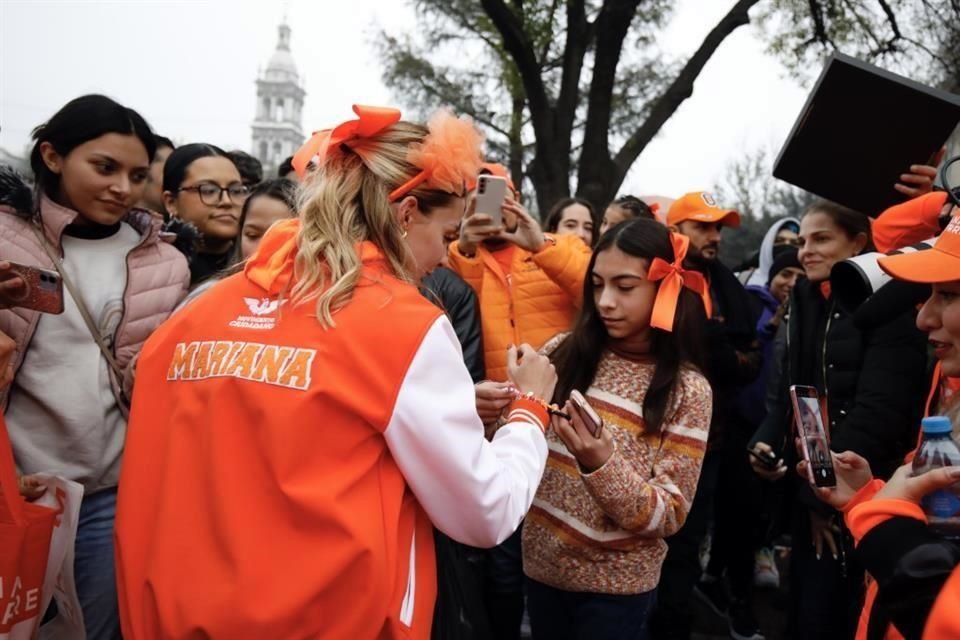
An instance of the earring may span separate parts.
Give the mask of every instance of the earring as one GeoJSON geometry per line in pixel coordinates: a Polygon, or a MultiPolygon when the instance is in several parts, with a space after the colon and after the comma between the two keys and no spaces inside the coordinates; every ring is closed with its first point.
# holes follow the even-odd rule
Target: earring
{"type": "Polygon", "coordinates": [[[403,229],[401,236],[402,239],[406,239],[408,234],[408,233],[407,229],[403,229]]]}

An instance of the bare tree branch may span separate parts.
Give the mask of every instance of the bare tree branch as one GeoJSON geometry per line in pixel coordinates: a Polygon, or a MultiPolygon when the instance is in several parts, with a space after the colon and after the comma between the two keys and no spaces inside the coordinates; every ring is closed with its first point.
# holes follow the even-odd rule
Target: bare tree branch
{"type": "MultiPolygon", "coordinates": [[[[501,0],[481,0],[482,5],[502,37],[505,48],[515,62],[523,84],[531,111],[539,113],[549,111],[549,104],[539,65],[531,43],[517,17],[501,0]]],[[[534,121],[535,128],[544,129],[536,131],[537,139],[550,135],[549,129],[538,123],[535,116],[534,121]]],[[[523,5],[516,0],[518,7],[523,5]]]]}
{"type": "MultiPolygon", "coordinates": [[[[605,158],[609,163],[609,130],[615,79],[624,41],[640,0],[605,0],[596,20],[597,30],[605,36],[597,42],[593,73],[588,100],[588,113],[584,133],[584,153],[594,158],[605,158]]],[[[607,171],[607,167],[590,164],[581,164],[579,174],[578,189],[607,171]]]]}
{"type": "Polygon", "coordinates": [[[629,138],[616,155],[614,159],[617,174],[615,182],[622,182],[631,165],[684,100],[692,95],[694,82],[710,58],[727,36],[736,29],[749,23],[750,19],[748,12],[759,0],[739,0],[710,32],[673,82],[654,104],[647,119],[629,138]]]}
{"type": "Polygon", "coordinates": [[[579,87],[584,58],[588,45],[585,0],[567,0],[567,25],[566,44],[564,48],[563,69],[557,101],[557,119],[559,126],[556,135],[570,136],[572,132],[572,123],[579,100],[579,87]]]}

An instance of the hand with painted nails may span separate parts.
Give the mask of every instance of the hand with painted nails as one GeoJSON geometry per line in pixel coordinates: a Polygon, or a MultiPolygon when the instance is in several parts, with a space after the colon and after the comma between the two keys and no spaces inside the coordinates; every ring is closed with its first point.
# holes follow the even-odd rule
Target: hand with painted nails
{"type": "Polygon", "coordinates": [[[817,559],[821,559],[823,554],[824,550],[829,550],[834,559],[838,559],[840,550],[839,545],[840,537],[842,532],[839,526],[831,516],[826,516],[814,511],[809,512],[811,531],[811,536],[817,559]]]}
{"type": "Polygon", "coordinates": [[[557,380],[556,369],[547,356],[540,354],[528,344],[523,344],[518,347],[511,345],[508,351],[508,374],[511,382],[521,394],[529,393],[542,400],[549,402],[552,398],[557,380]]]}
{"type": "MultiPolygon", "coordinates": [[[[831,453],[837,483],[835,487],[826,488],[812,487],[814,492],[820,500],[838,510],[842,510],[858,491],[870,482],[873,478],[870,466],[866,459],[851,451],[839,453],[831,453]]],[[[807,461],[800,461],[797,466],[797,473],[802,477],[809,477],[808,465],[807,461]]]]}
{"type": "Polygon", "coordinates": [[[912,464],[909,463],[900,467],[875,497],[875,499],[890,499],[908,501],[918,505],[923,497],[937,490],[946,488],[960,482],[960,467],[942,467],[914,476],[913,473],[912,464]]]}
{"type": "Polygon", "coordinates": [[[510,403],[516,395],[516,388],[509,382],[497,382],[486,380],[475,385],[477,411],[485,427],[489,426],[497,422],[503,411],[510,403]]]}
{"type": "Polygon", "coordinates": [[[749,452],[750,458],[750,463],[755,473],[765,480],[772,481],[777,481],[784,477],[787,471],[787,468],[782,458],[778,458],[770,446],[763,442],[757,442],[749,452]]]}

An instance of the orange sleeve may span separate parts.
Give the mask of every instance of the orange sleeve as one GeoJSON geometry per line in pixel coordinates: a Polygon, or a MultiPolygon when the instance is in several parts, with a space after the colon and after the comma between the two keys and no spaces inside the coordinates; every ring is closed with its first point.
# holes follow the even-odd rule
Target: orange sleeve
{"type": "Polygon", "coordinates": [[[900,516],[927,522],[926,517],[919,505],[908,501],[895,499],[871,499],[852,508],[845,516],[847,526],[857,543],[872,529],[893,517],[900,516]]]}
{"type": "Polygon", "coordinates": [[[960,609],[960,568],[956,568],[945,583],[930,612],[923,635],[923,640],[941,640],[949,638],[960,638],[960,618],[957,614],[960,609]]]}
{"type": "Polygon", "coordinates": [[[885,253],[921,242],[939,234],[940,230],[938,218],[946,202],[947,194],[941,191],[920,196],[886,209],[881,215],[872,221],[872,233],[875,245],[880,252],[885,253]]]}
{"type": "Polygon", "coordinates": [[[575,307],[579,309],[582,303],[583,287],[587,269],[591,256],[591,249],[579,238],[571,235],[551,236],[555,239],[555,243],[548,242],[541,250],[532,255],[532,259],[549,278],[567,294],[575,307]]]}

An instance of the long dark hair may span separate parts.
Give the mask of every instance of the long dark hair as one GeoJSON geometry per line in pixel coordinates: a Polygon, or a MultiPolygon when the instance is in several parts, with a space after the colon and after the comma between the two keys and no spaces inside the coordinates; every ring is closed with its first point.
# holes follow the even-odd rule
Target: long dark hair
{"type": "Polygon", "coordinates": [[[545,225],[545,231],[553,233],[557,231],[562,220],[564,211],[570,206],[577,204],[581,205],[588,209],[593,226],[592,232],[591,245],[596,243],[597,239],[598,228],[597,217],[593,205],[588,201],[582,198],[576,197],[568,197],[560,200],[553,205],[547,215],[545,225]]]}
{"type": "Polygon", "coordinates": [[[296,203],[297,185],[288,179],[280,178],[261,182],[251,193],[242,206],[241,212],[238,224],[239,230],[237,240],[233,249],[230,261],[231,265],[242,261],[240,236],[252,202],[259,197],[269,197],[283,202],[291,211],[291,217],[296,216],[296,203]]]}
{"type": "MultiPolygon", "coordinates": [[[[573,331],[554,352],[551,357],[559,376],[553,402],[564,403],[574,389],[585,393],[596,375],[602,355],[609,344],[609,337],[596,306],[592,273],[599,253],[614,247],[629,255],[651,262],[656,256],[672,264],[674,257],[668,229],[660,223],[643,218],[635,218],[621,223],[606,232],[601,238],[591,257],[584,285],[583,304],[573,331]]],[[[649,352],[655,363],[654,372],[643,401],[644,421],[648,431],[658,433],[661,429],[678,376],[684,367],[702,369],[702,330],[706,319],[702,299],[684,286],[679,297],[673,332],[653,328],[649,352]]]]}
{"type": "Polygon", "coordinates": [[[156,149],[155,137],[146,121],[135,111],[103,95],[91,94],[73,99],[56,112],[47,122],[35,128],[31,134],[35,142],[30,155],[30,163],[38,190],[52,197],[59,190],[60,176],[50,170],[43,161],[40,148],[43,142],[49,142],[61,157],[65,157],[78,146],[109,133],[133,135],[144,145],[148,158],[148,162],[152,162],[156,149]]]}
{"type": "Polygon", "coordinates": [[[228,159],[236,166],[233,158],[224,150],[214,145],[205,143],[191,143],[176,148],[167,159],[164,165],[163,181],[162,186],[163,190],[176,194],[185,180],[190,165],[196,160],[207,157],[222,157],[228,159]]]}

